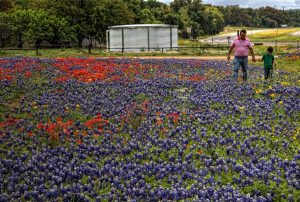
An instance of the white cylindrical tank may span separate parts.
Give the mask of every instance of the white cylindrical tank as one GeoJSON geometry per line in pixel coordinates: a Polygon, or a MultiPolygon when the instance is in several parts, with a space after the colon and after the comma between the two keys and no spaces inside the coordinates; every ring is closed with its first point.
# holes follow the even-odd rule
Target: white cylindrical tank
{"type": "Polygon", "coordinates": [[[178,25],[153,24],[135,24],[133,25],[125,25],[113,26],[109,27],[109,33],[107,37],[108,45],[107,49],[110,51],[127,52],[135,52],[159,50],[163,49],[167,50],[179,47],[178,46],[178,25]]]}

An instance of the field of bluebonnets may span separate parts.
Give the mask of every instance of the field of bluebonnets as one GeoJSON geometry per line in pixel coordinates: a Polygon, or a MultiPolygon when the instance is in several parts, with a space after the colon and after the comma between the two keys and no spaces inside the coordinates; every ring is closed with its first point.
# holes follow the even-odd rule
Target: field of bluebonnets
{"type": "Polygon", "coordinates": [[[231,80],[231,66],[225,62],[176,59],[60,58],[54,59],[21,58],[0,58],[0,201],[109,201],[114,200],[121,201],[178,200],[201,201],[205,200],[222,201],[300,201],[300,74],[286,72],[275,69],[272,82],[263,83],[263,67],[250,67],[248,83],[236,83],[231,80]]]}

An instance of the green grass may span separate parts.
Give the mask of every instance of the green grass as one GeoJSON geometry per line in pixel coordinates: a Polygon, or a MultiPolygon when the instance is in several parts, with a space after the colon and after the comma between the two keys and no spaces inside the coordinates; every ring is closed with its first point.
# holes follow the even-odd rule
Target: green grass
{"type": "MultiPolygon", "coordinates": [[[[41,55],[37,56],[34,51],[29,50],[24,52],[20,55],[20,51],[4,51],[4,54],[0,54],[0,58],[3,57],[10,57],[17,56],[32,57],[47,58],[70,57],[150,57],[179,57],[181,56],[186,57],[193,56],[191,57],[204,56],[226,56],[228,49],[224,46],[223,50],[219,48],[200,48],[201,44],[199,42],[196,49],[196,45],[192,48],[185,48],[178,51],[168,51],[163,53],[158,51],[156,52],[129,53],[123,53],[125,54],[119,53],[107,52],[94,49],[91,54],[81,52],[74,49],[70,49],[67,51],[62,52],[58,49],[54,50],[47,50],[45,49],[40,51],[41,55]]],[[[289,46],[279,46],[275,48],[275,54],[282,54],[287,52],[291,52],[294,50],[288,50],[289,46]]],[[[254,46],[254,50],[256,55],[261,55],[266,52],[267,46],[254,46]]]]}
{"type": "MultiPolygon", "coordinates": [[[[298,73],[300,70],[300,59],[293,59],[281,58],[277,58],[276,60],[275,58],[276,67],[275,65],[274,70],[278,69],[279,70],[283,70],[285,71],[298,73]]],[[[263,64],[263,63],[258,61],[254,63],[251,61],[250,60],[249,64],[258,66],[262,66],[263,64]]]]}
{"type": "Polygon", "coordinates": [[[300,39],[300,37],[291,35],[291,34],[295,32],[300,31],[300,28],[280,28],[276,29],[271,29],[267,31],[253,34],[250,36],[248,32],[248,37],[249,37],[251,41],[265,41],[263,42],[269,41],[273,41],[290,42],[294,42],[300,39]]]}
{"type": "MultiPolygon", "coordinates": [[[[76,49],[40,49],[38,57],[35,50],[2,50],[0,53],[0,57],[10,57],[17,56],[32,57],[47,58],[70,57],[147,57],[151,56],[162,57],[177,57],[182,56],[187,57],[191,56],[195,57],[200,56],[226,56],[228,49],[224,45],[222,50],[222,48],[214,48],[214,45],[210,48],[201,48],[202,44],[198,42],[187,40],[179,39],[179,46],[184,47],[192,47],[190,48],[181,48],[180,50],[166,51],[163,52],[159,51],[155,51],[135,53],[131,53],[111,52],[107,52],[104,50],[96,49],[98,48],[93,49],[91,54],[87,54],[87,49],[83,49],[85,53],[76,49]]],[[[280,55],[284,53],[294,52],[295,48],[294,50],[291,46],[276,46],[275,49],[275,55],[280,55]]],[[[254,46],[254,51],[256,55],[261,55],[266,52],[268,46],[254,46]]]]}
{"type": "Polygon", "coordinates": [[[277,66],[274,68],[285,70],[291,72],[295,72],[295,73],[300,71],[300,60],[298,59],[292,60],[288,60],[284,58],[280,58],[282,59],[278,59],[276,60],[277,66]]]}
{"type": "MultiPolygon", "coordinates": [[[[162,53],[158,51],[158,52],[127,53],[118,53],[106,52],[103,50],[97,49],[93,49],[91,54],[87,54],[87,49],[83,49],[86,53],[83,52],[76,49],[42,49],[39,51],[40,55],[36,56],[36,50],[12,50],[5,50],[0,51],[0,57],[20,56],[37,57],[46,58],[69,57],[147,57],[152,56],[163,57],[170,56],[174,57],[187,56],[195,57],[199,56],[200,60],[202,55],[206,57],[209,56],[212,60],[214,56],[221,56],[226,57],[227,51],[226,49],[222,50],[218,49],[205,49],[205,51],[199,48],[197,49],[182,49],[179,51],[171,51],[162,53]]],[[[277,58],[276,61],[277,65],[275,68],[288,71],[298,72],[300,69],[300,59],[288,60],[285,58],[277,58]]],[[[274,56],[279,56],[286,53],[292,53],[298,50],[289,46],[276,46],[274,52],[274,56]]],[[[192,46],[196,47],[197,44],[198,48],[201,44],[198,42],[188,40],[180,39],[178,44],[181,46],[192,46]]],[[[254,46],[254,50],[255,54],[258,58],[266,52],[268,46],[254,46]]],[[[38,78],[34,82],[38,84],[44,82],[43,79],[39,79],[38,75],[34,76],[34,78],[38,78]]],[[[261,66],[263,64],[260,62],[253,63],[251,60],[249,64],[261,66]]],[[[16,95],[20,97],[20,92],[15,92],[16,95]]],[[[15,96],[15,100],[19,100],[15,96]]],[[[237,29],[236,27],[231,29],[237,29]]],[[[9,99],[10,101],[14,99],[9,99]]]]}
{"type": "Polygon", "coordinates": [[[251,30],[259,30],[263,28],[244,27],[236,27],[226,26],[222,32],[220,32],[220,35],[224,34],[233,33],[231,32],[236,32],[237,30],[246,29],[249,35],[250,32],[251,34],[251,30]]]}
{"type": "MultiPolygon", "coordinates": [[[[215,49],[211,48],[207,50],[204,50],[196,47],[204,45],[196,40],[192,41],[188,39],[184,39],[180,38],[178,41],[178,47],[193,47],[191,48],[182,48],[179,50],[162,50],[160,49],[156,51],[148,51],[137,53],[131,53],[111,52],[107,52],[105,49],[95,48],[92,49],[91,54],[88,54],[88,49],[83,49],[85,48],[79,50],[74,48],[67,48],[61,49],[63,48],[49,49],[39,49],[38,54],[36,54],[36,50],[0,50],[0,57],[20,56],[35,57],[46,58],[69,57],[132,57],[155,56],[189,56],[194,55],[192,56],[211,55],[223,55],[227,51],[225,46],[223,52],[219,49],[215,49]]],[[[203,36],[203,39],[210,36],[203,36]]]]}

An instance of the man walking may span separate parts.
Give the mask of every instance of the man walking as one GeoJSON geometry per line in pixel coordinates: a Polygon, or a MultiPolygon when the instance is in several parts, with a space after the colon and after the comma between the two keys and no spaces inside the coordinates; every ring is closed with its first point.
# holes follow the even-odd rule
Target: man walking
{"type": "Polygon", "coordinates": [[[230,59],[230,55],[233,49],[235,49],[234,60],[233,62],[234,66],[234,72],[233,77],[236,81],[238,78],[238,72],[241,66],[242,69],[243,75],[243,81],[246,81],[247,79],[248,58],[248,54],[249,50],[250,50],[252,57],[252,61],[254,62],[256,61],[253,49],[249,39],[247,38],[246,37],[246,30],[241,30],[239,36],[234,39],[228,52],[227,56],[228,62],[230,59]]]}

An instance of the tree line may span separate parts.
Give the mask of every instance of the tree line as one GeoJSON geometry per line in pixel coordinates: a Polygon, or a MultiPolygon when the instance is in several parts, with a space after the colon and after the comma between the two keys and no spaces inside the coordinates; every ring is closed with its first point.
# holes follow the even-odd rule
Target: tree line
{"type": "Polygon", "coordinates": [[[278,27],[284,24],[291,26],[300,26],[298,10],[281,10],[270,7],[262,7],[257,9],[249,8],[242,8],[238,6],[214,6],[207,4],[203,4],[201,0],[173,0],[169,5],[155,0],[55,0],[0,0],[0,47],[15,45],[19,47],[23,47],[25,41],[38,46],[44,39],[53,44],[76,43],[80,45],[85,38],[90,39],[96,39],[101,43],[105,43],[105,33],[109,26],[127,24],[174,24],[179,26],[180,33],[181,37],[186,38],[191,37],[195,38],[202,35],[211,35],[216,34],[223,30],[225,26],[271,27],[278,27]]]}

